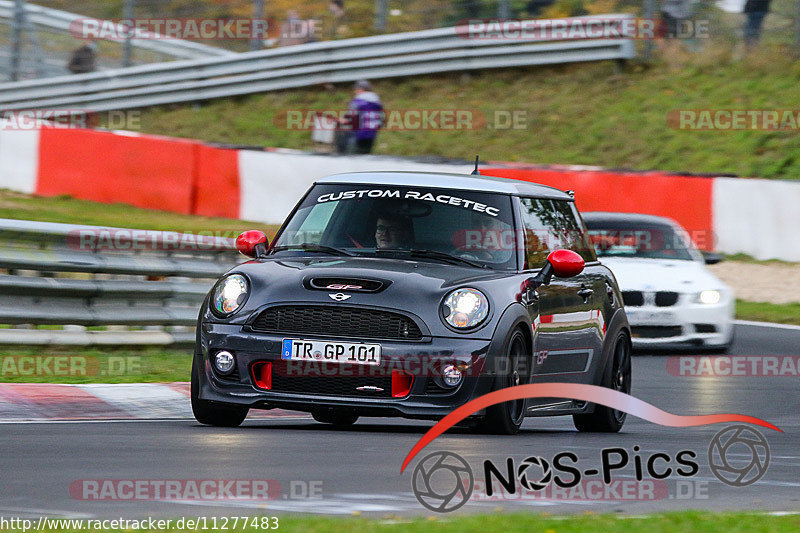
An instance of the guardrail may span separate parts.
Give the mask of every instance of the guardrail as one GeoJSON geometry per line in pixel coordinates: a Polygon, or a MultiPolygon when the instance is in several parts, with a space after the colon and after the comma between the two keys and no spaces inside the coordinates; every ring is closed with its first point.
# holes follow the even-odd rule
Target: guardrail
{"type": "Polygon", "coordinates": [[[234,239],[168,232],[136,230],[0,219],[0,325],[24,325],[23,328],[0,329],[0,344],[165,344],[194,342],[193,330],[202,301],[216,278],[243,259],[236,251],[234,239]],[[44,325],[64,326],[64,329],[35,329],[44,325]],[[88,326],[106,326],[106,330],[95,331],[87,330],[88,326]]]}
{"type": "MultiPolygon", "coordinates": [[[[131,40],[133,47],[145,49],[181,59],[202,58],[213,56],[235,56],[235,52],[190,41],[178,39],[164,38],[154,38],[147,36],[145,32],[140,31],[136,33],[142,37],[131,40]]],[[[82,15],[32,4],[25,2],[25,12],[28,22],[32,25],[54,29],[66,33],[70,32],[71,26],[75,21],[90,18],[82,15]]],[[[0,18],[10,19],[14,18],[14,0],[0,0],[0,18]]],[[[124,28],[118,24],[114,27],[120,34],[124,34],[124,28]]]]}
{"type": "MultiPolygon", "coordinates": [[[[489,40],[465,38],[466,27],[438,29],[307,44],[239,54],[231,57],[154,64],[87,74],[0,84],[0,109],[79,109],[103,111],[200,100],[329,83],[348,82],[364,78],[375,79],[449,72],[601,60],[623,60],[635,57],[634,42],[628,38],[612,39],[559,40],[546,37],[489,40]]],[[[603,20],[620,21],[634,18],[629,15],[604,15],[603,20]]],[[[575,17],[575,21],[597,17],[575,17]]]]}

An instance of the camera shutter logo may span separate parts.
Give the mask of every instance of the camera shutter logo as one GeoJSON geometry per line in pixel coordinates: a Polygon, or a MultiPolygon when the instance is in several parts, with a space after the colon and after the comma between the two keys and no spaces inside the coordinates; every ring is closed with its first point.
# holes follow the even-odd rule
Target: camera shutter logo
{"type": "Polygon", "coordinates": [[[753,484],[764,476],[770,463],[770,449],[766,438],[758,431],[748,425],[733,425],[719,431],[713,438],[709,446],[708,455],[709,465],[714,475],[725,484],[736,487],[743,487],[753,484]]]}
{"type": "Polygon", "coordinates": [[[471,497],[474,487],[474,475],[468,463],[460,456],[454,453],[443,451],[430,454],[421,460],[414,470],[412,478],[412,489],[418,501],[426,508],[435,512],[451,512],[465,505],[471,497]]]}
{"type": "Polygon", "coordinates": [[[520,484],[524,488],[530,491],[536,491],[541,490],[548,486],[552,479],[552,471],[549,463],[543,458],[537,456],[533,456],[527,458],[520,463],[517,474],[520,484]],[[533,472],[537,469],[541,469],[541,475],[536,481],[533,472]]]}

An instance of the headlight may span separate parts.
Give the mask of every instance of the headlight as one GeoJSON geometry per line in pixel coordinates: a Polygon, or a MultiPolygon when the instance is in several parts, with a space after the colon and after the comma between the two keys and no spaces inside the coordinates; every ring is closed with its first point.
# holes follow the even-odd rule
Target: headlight
{"type": "Polygon", "coordinates": [[[475,289],[467,288],[462,288],[452,292],[447,296],[443,302],[442,313],[445,321],[450,325],[459,329],[469,329],[477,326],[487,317],[489,309],[489,304],[487,299],[484,294],[475,289]]]}
{"type": "Polygon", "coordinates": [[[243,305],[247,298],[249,290],[248,281],[243,275],[237,274],[233,274],[218,282],[213,291],[211,303],[211,307],[215,314],[222,316],[228,316],[234,313],[243,305]]]}
{"type": "Polygon", "coordinates": [[[704,290],[697,295],[697,301],[704,304],[711,305],[719,303],[721,299],[721,293],[716,290],[704,290]]]}

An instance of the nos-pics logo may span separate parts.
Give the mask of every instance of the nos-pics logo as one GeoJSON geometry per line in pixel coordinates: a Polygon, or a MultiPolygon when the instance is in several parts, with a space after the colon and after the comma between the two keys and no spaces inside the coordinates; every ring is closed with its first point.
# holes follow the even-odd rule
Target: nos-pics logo
{"type": "MultiPolygon", "coordinates": [[[[758,431],[748,425],[733,425],[721,430],[712,438],[708,451],[708,463],[712,472],[720,481],[729,486],[742,487],[755,483],[765,475],[770,461],[770,450],[766,438],[758,431]]],[[[475,480],[471,467],[460,455],[445,451],[430,453],[418,463],[413,472],[412,489],[419,502],[430,511],[445,513],[457,510],[468,502],[474,492],[475,480]]],[[[540,457],[528,457],[519,464],[515,472],[520,487],[531,492],[546,489],[555,477],[552,462],[540,457]]],[[[692,473],[682,475],[695,475],[698,469],[695,462],[692,473]]],[[[622,463],[611,466],[620,468],[622,463]]],[[[492,480],[486,479],[486,487],[492,480]]]]}

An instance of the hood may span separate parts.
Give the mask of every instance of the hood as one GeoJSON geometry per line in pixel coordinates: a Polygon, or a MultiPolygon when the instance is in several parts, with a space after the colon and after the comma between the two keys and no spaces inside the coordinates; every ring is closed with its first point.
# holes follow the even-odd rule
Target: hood
{"type": "Polygon", "coordinates": [[[637,290],[648,292],[659,291],[672,291],[682,293],[691,293],[711,289],[724,290],[729,288],[707,269],[704,264],[696,261],[660,259],[623,258],[619,257],[600,257],[601,262],[609,268],[614,274],[622,291],[637,290]]]}
{"type": "MultiPolygon", "coordinates": [[[[434,262],[365,257],[291,257],[249,261],[234,268],[229,272],[245,274],[250,281],[250,296],[242,309],[225,322],[243,324],[260,309],[269,304],[290,303],[338,304],[331,298],[331,294],[344,293],[350,297],[339,305],[370,306],[400,310],[419,316],[434,336],[452,336],[439,319],[439,306],[446,294],[459,287],[471,287],[481,290],[489,300],[492,317],[479,332],[490,336],[493,329],[489,324],[497,319],[509,302],[515,301],[515,292],[520,288],[508,271],[486,270],[434,262]],[[382,282],[382,288],[376,292],[326,287],[331,278],[382,282]],[[320,288],[313,288],[310,283],[319,277],[325,280],[320,288]]],[[[215,321],[211,313],[205,313],[208,320],[215,321]]],[[[353,283],[350,281],[335,281],[335,283],[353,283]]]]}

